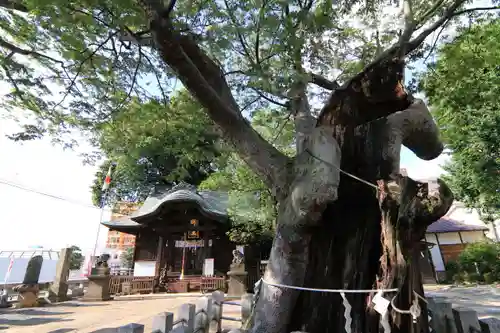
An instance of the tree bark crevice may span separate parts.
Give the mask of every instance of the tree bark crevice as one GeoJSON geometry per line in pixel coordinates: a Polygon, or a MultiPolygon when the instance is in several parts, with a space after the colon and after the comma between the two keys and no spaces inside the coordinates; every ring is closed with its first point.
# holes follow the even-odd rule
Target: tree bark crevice
{"type": "Polygon", "coordinates": [[[252,333],[267,332],[284,332],[290,320],[295,303],[299,294],[299,290],[272,286],[267,283],[294,286],[303,286],[309,259],[308,249],[310,245],[310,234],[312,229],[322,217],[322,213],[327,204],[336,200],[340,176],[339,169],[333,166],[340,166],[340,147],[332,136],[330,128],[316,127],[306,138],[304,142],[304,150],[296,156],[290,179],[288,194],[284,199],[279,202],[278,226],[269,261],[259,295],[255,310],[252,333]],[[314,155],[323,156],[319,160],[314,155]]]}

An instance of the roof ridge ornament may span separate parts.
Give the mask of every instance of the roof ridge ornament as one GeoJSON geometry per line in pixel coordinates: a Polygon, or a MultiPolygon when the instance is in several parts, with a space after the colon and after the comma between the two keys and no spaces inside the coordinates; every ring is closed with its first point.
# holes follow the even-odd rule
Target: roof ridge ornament
{"type": "Polygon", "coordinates": [[[188,190],[197,194],[199,194],[197,190],[197,187],[194,185],[182,181],[180,182],[172,187],[170,187],[172,188],[165,193],[172,193],[181,190],[188,190]]]}

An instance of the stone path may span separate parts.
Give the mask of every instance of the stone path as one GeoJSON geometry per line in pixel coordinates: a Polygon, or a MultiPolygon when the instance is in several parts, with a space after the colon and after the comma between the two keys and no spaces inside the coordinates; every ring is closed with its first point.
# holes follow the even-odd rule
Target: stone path
{"type": "Polygon", "coordinates": [[[480,318],[487,317],[495,317],[500,319],[500,288],[489,286],[478,286],[474,287],[456,287],[437,290],[427,291],[426,296],[442,297],[453,304],[453,306],[466,307],[477,311],[480,318]]]}
{"type": "Polygon", "coordinates": [[[78,332],[86,333],[95,332],[104,333],[106,328],[113,328],[134,322],[145,325],[145,332],[151,332],[152,317],[160,312],[175,312],[177,307],[185,303],[194,303],[199,296],[194,297],[187,297],[156,299],[118,301],[96,303],[66,302],[53,306],[29,309],[6,309],[0,310],[0,332],[21,333],[35,332],[35,326],[37,333],[55,333],[78,332]]]}
{"type": "MultiPolygon", "coordinates": [[[[98,303],[66,302],[57,305],[31,309],[0,309],[0,333],[6,332],[11,333],[62,333],[71,332],[94,333],[105,333],[107,328],[113,328],[133,322],[145,325],[145,332],[151,332],[152,319],[158,312],[175,312],[180,305],[186,303],[195,303],[200,295],[178,297],[173,296],[163,297],[146,297],[137,301],[132,298],[124,300],[98,303]]],[[[489,286],[484,286],[464,288],[443,288],[442,286],[426,287],[427,296],[443,297],[457,306],[461,306],[471,308],[477,311],[480,317],[494,316],[500,319],[500,289],[489,286]]],[[[224,316],[239,318],[241,309],[237,306],[224,305],[224,316]]],[[[237,327],[238,323],[225,320],[222,328],[230,328],[237,327]]]]}

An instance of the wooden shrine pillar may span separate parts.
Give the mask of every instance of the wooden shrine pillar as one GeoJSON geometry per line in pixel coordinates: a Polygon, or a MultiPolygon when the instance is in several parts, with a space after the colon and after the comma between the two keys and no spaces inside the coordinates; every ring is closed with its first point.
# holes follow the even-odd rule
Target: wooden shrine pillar
{"type": "Polygon", "coordinates": [[[167,242],[168,246],[166,250],[166,259],[167,271],[169,271],[171,266],[173,271],[174,267],[174,259],[175,241],[173,237],[172,233],[169,232],[167,235],[167,242]]]}
{"type": "Polygon", "coordinates": [[[212,233],[211,231],[207,230],[203,232],[204,238],[203,236],[204,244],[204,259],[211,258],[211,249],[209,245],[209,239],[212,233]]]}
{"type": "Polygon", "coordinates": [[[161,269],[164,264],[165,241],[164,237],[160,235],[159,237],[158,235],[158,242],[156,254],[155,277],[158,278],[160,274],[161,269]]]}

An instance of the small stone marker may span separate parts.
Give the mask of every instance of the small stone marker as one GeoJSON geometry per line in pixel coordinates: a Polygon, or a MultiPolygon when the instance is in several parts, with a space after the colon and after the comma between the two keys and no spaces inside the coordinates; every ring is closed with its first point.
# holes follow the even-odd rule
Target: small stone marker
{"type": "Polygon", "coordinates": [[[67,298],[68,288],[68,284],[67,282],[69,274],[72,249],[70,248],[65,248],[60,251],[59,259],[57,263],[56,269],[56,273],[54,281],[50,287],[49,292],[49,299],[53,302],[65,301],[67,298]]]}
{"type": "Polygon", "coordinates": [[[117,328],[117,332],[120,333],[144,333],[144,325],[139,324],[135,323],[133,323],[123,326],[117,328]]]}
{"type": "Polygon", "coordinates": [[[169,333],[172,329],[174,318],[174,314],[169,312],[166,312],[156,315],[153,319],[152,329],[153,333],[169,333]]]}
{"type": "Polygon", "coordinates": [[[40,255],[36,255],[38,256],[33,256],[29,261],[27,266],[25,275],[22,284],[27,285],[33,285],[38,284],[40,274],[43,262],[43,257],[40,255]]]}
{"type": "Polygon", "coordinates": [[[459,308],[453,308],[453,313],[458,333],[469,333],[474,331],[481,332],[481,328],[479,324],[477,313],[476,311],[466,308],[459,308]]]}

